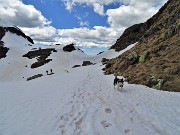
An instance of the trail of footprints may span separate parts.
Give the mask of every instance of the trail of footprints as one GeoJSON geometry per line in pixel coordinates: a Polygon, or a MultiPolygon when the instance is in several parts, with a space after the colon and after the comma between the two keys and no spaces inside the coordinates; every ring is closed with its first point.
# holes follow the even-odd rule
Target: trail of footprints
{"type": "Polygon", "coordinates": [[[71,101],[66,105],[71,106],[68,108],[71,108],[69,112],[65,114],[64,114],[60,117],[59,126],[58,128],[60,129],[62,135],[69,134],[73,134],[78,135],[82,134],[83,128],[85,125],[85,119],[87,112],[87,108],[84,102],[84,97],[86,93],[89,97],[90,93],[87,92],[85,88],[86,88],[86,84],[87,84],[90,78],[88,75],[88,78],[85,80],[84,81],[81,88],[78,88],[78,91],[74,91],[72,95],[72,101],[71,101]],[[73,129],[73,133],[68,133],[71,132],[67,129],[73,129]]]}
{"type": "Polygon", "coordinates": [[[68,131],[69,128],[74,130],[72,134],[79,135],[81,134],[83,125],[84,118],[86,114],[86,111],[84,111],[86,107],[82,99],[83,99],[82,92],[81,94],[79,89],[78,93],[73,92],[73,101],[72,101],[68,104],[72,107],[69,108],[71,108],[69,112],[65,114],[60,117],[60,124],[59,128],[61,132],[62,135],[69,134],[68,131]]]}
{"type": "MultiPolygon", "coordinates": [[[[82,135],[84,130],[88,126],[86,122],[87,118],[88,108],[89,110],[89,104],[93,103],[94,97],[98,96],[104,92],[102,87],[101,84],[101,80],[98,85],[98,86],[92,84],[92,82],[93,84],[93,73],[89,74],[86,79],[82,82],[81,87],[79,87],[75,88],[75,90],[72,94],[72,99],[73,100],[68,103],[67,103],[65,108],[69,108],[67,109],[69,110],[64,112],[68,112],[60,116],[58,122],[55,124],[58,124],[58,131],[59,129],[61,135],[67,135],[71,134],[76,135],[82,135]],[[91,89],[97,89],[100,91],[91,91],[91,89]],[[89,89],[90,84],[91,84],[93,85],[89,89]]],[[[109,115],[110,114],[111,116],[112,110],[114,113],[114,111],[118,113],[122,113],[121,109],[122,110],[130,117],[129,122],[128,120],[130,127],[124,127],[120,125],[119,129],[121,129],[120,133],[125,134],[132,134],[133,130],[134,116],[137,113],[135,109],[131,109],[129,113],[129,111],[127,107],[120,102],[117,102],[114,104],[120,106],[121,110],[114,110],[106,105],[95,108],[91,117],[92,123],[90,123],[92,127],[92,128],[96,129],[96,127],[94,127],[93,122],[97,122],[96,119],[96,115],[101,111],[99,110],[104,109],[104,112],[109,115]]],[[[103,120],[98,123],[106,130],[111,127],[113,127],[115,123],[111,123],[106,119],[103,120]]],[[[109,96],[106,97],[109,99],[109,96]]],[[[100,81],[100,76],[99,79],[100,81]]]]}
{"type": "MultiPolygon", "coordinates": [[[[94,93],[96,95],[98,91],[97,92],[91,91],[88,90],[96,88],[92,85],[92,88],[87,88],[89,87],[88,83],[91,83],[92,79],[92,76],[89,74],[86,79],[82,82],[81,88],[77,88],[78,90],[73,92],[72,95],[72,101],[70,101],[67,105],[70,109],[69,111],[61,116],[60,117],[58,129],[62,135],[71,134],[77,135],[81,135],[83,132],[84,127],[85,129],[86,123],[85,118],[86,118],[88,107],[84,102],[85,101],[91,103],[93,99],[94,95],[93,97],[94,93]],[[84,100],[85,96],[87,98],[84,100]],[[70,128],[71,130],[71,131],[69,130],[70,128]],[[73,128],[73,133],[72,131],[73,128]]],[[[102,127],[106,129],[107,128],[111,126],[113,126],[105,120],[101,122],[102,127]]],[[[111,113],[112,110],[110,108],[106,108],[103,110],[107,113],[111,113]]],[[[100,86],[100,92],[101,90],[101,84],[100,86]]]]}

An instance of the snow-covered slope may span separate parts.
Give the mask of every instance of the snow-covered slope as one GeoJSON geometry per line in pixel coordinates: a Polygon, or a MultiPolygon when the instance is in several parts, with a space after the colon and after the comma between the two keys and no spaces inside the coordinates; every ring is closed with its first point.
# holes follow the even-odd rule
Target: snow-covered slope
{"type": "Polygon", "coordinates": [[[101,58],[110,58],[115,57],[123,52],[118,53],[108,49],[108,52],[95,56],[89,56],[78,50],[71,52],[64,52],[60,46],[56,46],[55,48],[58,52],[53,52],[48,58],[52,58],[52,61],[40,67],[33,69],[29,66],[35,61],[21,56],[23,55],[33,48],[33,46],[28,46],[28,43],[22,39],[18,38],[10,33],[7,33],[3,40],[10,49],[6,58],[0,59],[0,134],[3,135],[179,135],[180,131],[180,94],[178,93],[159,91],[140,85],[125,84],[122,92],[114,90],[113,85],[114,76],[110,75],[108,76],[103,74],[101,63],[101,58]],[[77,67],[76,69],[71,67],[75,65],[81,65],[83,61],[87,61],[88,60],[96,64],[94,65],[77,67]],[[44,76],[30,81],[26,81],[27,77],[40,73],[44,76]],[[53,75],[46,75],[46,70],[49,70],[52,69],[54,73],[53,75]],[[13,46],[15,42],[17,46],[13,46]]]}
{"type": "Polygon", "coordinates": [[[22,57],[23,54],[32,48],[27,44],[30,44],[26,39],[20,36],[18,36],[15,34],[9,33],[11,32],[6,32],[5,36],[2,38],[2,42],[3,40],[5,46],[9,48],[8,53],[7,51],[7,56],[4,58],[0,59],[0,71],[1,69],[0,76],[1,76],[0,80],[11,80],[15,78],[19,78],[21,76],[24,69],[25,64],[26,64],[32,61],[26,61],[26,59],[22,57]]]}
{"type": "Polygon", "coordinates": [[[158,91],[139,85],[131,85],[126,83],[122,92],[114,90],[112,83],[114,76],[107,76],[103,75],[100,65],[94,65],[92,66],[82,67],[76,68],[65,74],[59,76],[43,78],[27,82],[0,82],[0,133],[3,135],[15,135],[13,134],[22,135],[70,135],[100,135],[133,135],[179,135],[180,131],[180,117],[179,119],[180,111],[180,95],[177,93],[158,91]]]}
{"type": "Polygon", "coordinates": [[[0,60],[0,70],[1,70],[0,74],[1,78],[0,79],[2,81],[15,80],[25,80],[29,77],[37,74],[41,74],[46,75],[46,71],[52,69],[55,74],[56,75],[70,69],[76,64],[82,64],[83,60],[88,59],[89,57],[79,50],[74,51],[71,53],[64,52],[61,46],[41,46],[42,50],[44,48],[54,48],[58,51],[56,52],[52,52],[52,53],[48,58],[52,59],[52,61],[48,63],[43,66],[33,69],[31,69],[31,67],[32,63],[37,62],[36,58],[30,59],[23,57],[22,56],[35,48],[37,48],[38,50],[39,46],[37,45],[29,45],[30,43],[24,38],[15,34],[9,33],[11,32],[6,32],[6,34],[2,39],[2,40],[5,44],[5,46],[9,48],[9,50],[7,54],[7,57],[0,60]]]}
{"type": "Polygon", "coordinates": [[[41,46],[40,45],[41,49],[48,48],[54,48],[58,51],[56,52],[52,52],[52,53],[48,58],[48,59],[52,59],[52,61],[42,66],[37,68],[31,69],[31,65],[38,60],[35,59],[37,58],[29,59],[26,57],[21,57],[25,54],[30,51],[35,49],[36,51],[39,47],[39,45],[32,45],[24,38],[15,34],[8,32],[7,31],[5,35],[2,39],[2,40],[5,44],[5,46],[9,48],[9,50],[7,54],[7,57],[0,60],[0,71],[1,69],[0,76],[1,76],[0,81],[13,81],[22,80],[26,81],[28,77],[30,77],[37,74],[41,74],[46,75],[46,71],[52,69],[55,74],[53,75],[56,76],[65,73],[70,70],[72,70],[73,65],[82,65],[83,61],[90,61],[94,63],[100,63],[103,57],[104,58],[112,58],[117,56],[124,52],[124,51],[129,49],[134,46],[134,44],[129,46],[129,47],[124,50],[119,52],[114,52],[116,51],[112,49],[97,56],[90,56],[85,54],[81,51],[77,49],[77,50],[71,52],[71,53],[63,51],[63,47],[61,46],[41,46]]]}

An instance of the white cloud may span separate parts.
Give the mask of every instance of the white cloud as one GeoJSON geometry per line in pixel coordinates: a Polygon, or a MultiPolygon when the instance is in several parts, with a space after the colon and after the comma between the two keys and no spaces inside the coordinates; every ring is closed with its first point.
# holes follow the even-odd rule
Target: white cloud
{"type": "Polygon", "coordinates": [[[73,6],[75,6],[79,4],[79,5],[84,4],[88,5],[93,7],[95,13],[97,13],[102,16],[103,16],[105,15],[104,10],[104,5],[106,5],[116,2],[120,1],[119,2],[121,1],[118,0],[65,0],[64,3],[67,10],[71,12],[73,8],[73,6]]]}
{"type": "Polygon", "coordinates": [[[79,4],[77,3],[82,4],[87,4],[98,3],[102,5],[106,5],[114,2],[118,2],[120,0],[65,0],[63,1],[74,3],[75,3],[79,4]]]}
{"type": "Polygon", "coordinates": [[[88,21],[82,22],[84,21],[80,21],[79,23],[81,27],[88,27],[89,26],[89,22],[88,21]]]}
{"type": "Polygon", "coordinates": [[[23,27],[36,27],[45,25],[49,25],[51,22],[46,19],[41,13],[41,12],[35,9],[34,6],[30,5],[26,5],[21,2],[22,1],[16,0],[0,0],[0,18],[4,19],[2,20],[7,20],[12,23],[18,26],[23,27]]]}
{"type": "Polygon", "coordinates": [[[111,27],[112,27],[115,29],[120,27],[124,27],[126,28],[134,24],[145,22],[148,19],[155,14],[164,3],[168,1],[166,0],[122,0],[121,2],[125,5],[121,5],[119,8],[115,9],[108,9],[106,13],[107,17],[108,15],[108,20],[107,20],[111,27]]]}
{"type": "Polygon", "coordinates": [[[25,34],[29,35],[29,36],[35,40],[41,42],[39,41],[43,42],[41,41],[49,42],[53,42],[57,41],[55,39],[57,36],[58,32],[54,27],[50,26],[47,26],[45,27],[28,28],[21,28],[25,34]]]}
{"type": "Polygon", "coordinates": [[[66,0],[70,3],[72,3],[71,9],[77,4],[84,4],[92,6],[95,12],[102,16],[103,15],[107,15],[108,20],[106,21],[108,22],[110,26],[109,28],[100,26],[96,26],[95,25],[93,29],[83,28],[79,28],[69,29],[59,30],[59,34],[60,36],[69,37],[73,38],[77,42],[83,46],[110,46],[114,44],[117,39],[121,35],[125,28],[137,23],[141,23],[144,22],[157,12],[158,10],[167,0],[115,0],[100,0],[102,1],[96,0],[66,0]],[[108,9],[106,13],[104,13],[104,5],[115,3],[123,4],[124,5],[120,5],[119,8],[115,9],[108,9]]]}
{"type": "Polygon", "coordinates": [[[67,10],[71,12],[73,7],[75,4],[72,2],[67,1],[65,2],[64,2],[66,9],[67,10]]]}
{"type": "MultiPolygon", "coordinates": [[[[19,27],[37,43],[41,43],[51,45],[57,43],[66,45],[67,44],[74,43],[78,46],[91,47],[97,46],[98,47],[109,47],[114,44],[117,39],[121,35],[125,28],[136,23],[144,22],[157,11],[161,5],[168,0],[136,0],[80,0],[66,0],[65,5],[67,10],[72,11],[74,6],[77,4],[83,4],[87,5],[92,6],[95,12],[102,16],[106,15],[108,19],[107,21],[111,27],[95,26],[91,29],[87,28],[89,24],[87,20],[82,20],[86,17],[76,17],[78,20],[81,28],[64,29],[57,29],[49,25],[52,23],[42,15],[40,11],[38,11],[35,7],[31,5],[27,5],[23,4],[20,0],[0,0],[0,20],[7,20],[15,25],[19,27]],[[108,9],[106,13],[104,10],[104,6],[116,2],[126,4],[116,9],[108,9]]],[[[86,12],[84,16],[89,15],[86,12]]]]}
{"type": "Polygon", "coordinates": [[[82,28],[67,29],[63,29],[59,30],[59,35],[62,37],[69,37],[73,38],[77,41],[79,42],[76,42],[81,44],[82,45],[86,45],[82,42],[90,42],[92,46],[92,43],[96,44],[96,46],[101,46],[102,44],[107,46],[110,47],[116,40],[123,31],[125,29],[117,29],[117,31],[115,31],[111,28],[104,27],[100,26],[96,26],[92,29],[89,29],[84,27],[82,28]]]}
{"type": "Polygon", "coordinates": [[[101,5],[98,3],[93,3],[94,11],[95,12],[102,16],[104,15],[104,9],[103,5],[101,5]]]}
{"type": "MultiPolygon", "coordinates": [[[[89,22],[87,21],[83,21],[82,17],[78,16],[74,16],[78,19],[79,22],[78,22],[81,28],[82,27],[89,27],[89,22]]],[[[87,13],[85,13],[85,16],[83,18],[87,16],[87,13]]]]}
{"type": "Polygon", "coordinates": [[[110,25],[110,26],[115,28],[122,27],[127,27],[132,25],[136,23],[140,23],[145,21],[157,12],[158,10],[167,0],[100,0],[65,0],[67,4],[66,5],[66,9],[71,11],[73,8],[73,6],[75,6],[78,4],[85,4],[93,7],[94,11],[95,12],[102,16],[106,15],[108,16],[108,20],[107,21],[110,25]],[[105,14],[104,12],[104,5],[108,5],[113,3],[118,3],[120,4],[119,8],[115,9],[108,9],[105,14]],[[69,5],[71,5],[70,8],[69,7],[68,9],[69,5]]]}
{"type": "Polygon", "coordinates": [[[115,28],[124,27],[128,27],[134,24],[145,22],[145,21],[157,12],[157,9],[155,7],[147,8],[137,8],[130,5],[127,6],[123,5],[116,9],[111,9],[107,10],[108,19],[108,23],[112,26],[111,27],[115,28]]]}

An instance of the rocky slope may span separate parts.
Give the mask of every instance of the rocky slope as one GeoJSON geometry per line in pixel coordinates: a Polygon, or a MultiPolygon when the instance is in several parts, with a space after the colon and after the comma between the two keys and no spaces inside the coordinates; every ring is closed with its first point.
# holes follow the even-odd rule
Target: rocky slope
{"type": "MultiPolygon", "coordinates": [[[[115,44],[110,47],[110,49],[115,49],[116,51],[120,51],[124,49],[131,44],[135,43],[140,39],[138,38],[142,37],[143,33],[145,33],[150,26],[151,25],[147,25],[146,27],[146,23],[139,23],[141,24],[136,24],[126,29],[124,32],[116,42],[115,44]]],[[[152,21],[148,21],[146,22],[150,22],[152,21]]]]}
{"type": "Polygon", "coordinates": [[[9,49],[6,47],[4,47],[4,42],[2,41],[1,40],[4,35],[5,35],[5,31],[3,27],[0,27],[0,59],[6,57],[6,53],[7,53],[9,49]]]}
{"type": "Polygon", "coordinates": [[[7,48],[3,41],[1,41],[4,36],[5,36],[6,32],[8,32],[16,34],[16,35],[21,36],[28,40],[30,43],[34,44],[33,40],[28,36],[25,35],[19,28],[14,26],[15,27],[4,27],[0,26],[0,59],[3,58],[5,58],[9,49],[8,46],[7,48]]]}
{"type": "Polygon", "coordinates": [[[4,46],[4,42],[2,41],[0,41],[0,59],[3,58],[7,57],[6,56],[7,51],[8,53],[9,48],[5,47],[4,46]]]}
{"type": "MultiPolygon", "coordinates": [[[[159,19],[161,15],[167,7],[170,2],[169,0],[159,11],[159,12],[146,21],[146,22],[138,24],[135,24],[126,29],[125,30],[122,35],[121,35],[119,39],[117,39],[116,43],[109,48],[111,49],[115,49],[116,51],[120,51],[124,49],[131,44],[135,43],[142,40],[139,39],[144,35],[144,33],[148,31],[152,25],[154,25],[158,20],[159,22],[159,19]]],[[[158,30],[157,28],[156,30],[158,30]]]]}
{"type": "Polygon", "coordinates": [[[126,30],[123,34],[111,48],[115,49],[118,51],[124,48],[131,43],[138,42],[138,44],[130,50],[124,53],[120,56],[116,58],[109,61],[104,69],[106,74],[115,74],[122,75],[127,79],[129,83],[133,83],[146,85],[150,87],[154,87],[158,89],[176,91],[180,91],[180,47],[180,1],[176,0],[169,0],[159,11],[158,13],[144,23],[132,26],[126,30]]]}
{"type": "Polygon", "coordinates": [[[56,52],[58,51],[54,49],[56,48],[49,48],[43,49],[39,48],[38,50],[29,51],[29,52],[23,55],[23,57],[26,57],[30,59],[36,58],[37,61],[32,64],[31,67],[32,68],[37,68],[44,65],[45,64],[51,61],[53,60],[51,59],[47,59],[49,55],[50,56],[52,52],[56,52]]]}
{"type": "Polygon", "coordinates": [[[11,27],[4,27],[0,26],[0,39],[2,39],[2,38],[5,34],[6,32],[10,32],[15,34],[19,36],[21,36],[28,40],[30,43],[34,44],[33,40],[28,36],[23,33],[19,28],[15,26],[11,27]]]}

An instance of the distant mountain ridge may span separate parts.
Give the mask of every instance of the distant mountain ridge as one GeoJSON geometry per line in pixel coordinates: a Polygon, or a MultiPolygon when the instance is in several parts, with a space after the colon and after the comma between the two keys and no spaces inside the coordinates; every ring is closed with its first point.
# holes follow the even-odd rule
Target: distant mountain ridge
{"type": "Polygon", "coordinates": [[[9,49],[7,46],[6,48],[6,46],[2,40],[3,37],[5,36],[6,32],[10,32],[19,36],[21,36],[28,40],[30,43],[34,44],[34,42],[30,37],[25,35],[19,28],[15,26],[14,27],[10,26],[12,27],[6,27],[0,26],[0,59],[3,58],[5,58],[7,53],[9,49]]]}
{"type": "Polygon", "coordinates": [[[34,41],[28,36],[23,33],[24,32],[20,30],[22,29],[20,29],[16,26],[12,27],[4,27],[0,26],[0,40],[1,40],[3,36],[4,36],[6,32],[10,32],[19,35],[17,36],[21,36],[28,40],[30,43],[34,44],[34,41]]]}
{"type": "Polygon", "coordinates": [[[111,49],[116,49],[114,50],[119,51],[124,48],[125,48],[130,44],[138,42],[133,48],[126,52],[116,58],[109,61],[104,69],[106,74],[114,74],[123,75],[128,81],[130,83],[142,84],[151,87],[164,90],[180,91],[180,47],[180,1],[176,0],[169,0],[159,11],[158,13],[144,23],[134,25],[125,30],[121,37],[117,40],[116,44],[111,47],[111,49]]]}

